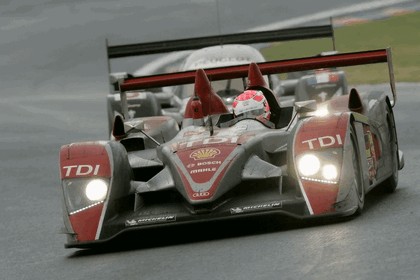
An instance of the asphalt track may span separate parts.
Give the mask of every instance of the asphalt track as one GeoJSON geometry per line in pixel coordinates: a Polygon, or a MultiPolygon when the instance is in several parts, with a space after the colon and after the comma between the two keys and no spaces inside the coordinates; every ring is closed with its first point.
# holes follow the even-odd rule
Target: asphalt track
{"type": "MultiPolygon", "coordinates": [[[[0,279],[275,279],[417,279],[420,272],[420,245],[419,241],[420,221],[418,172],[420,165],[418,107],[420,86],[416,84],[398,84],[398,100],[395,111],[400,147],[405,153],[406,165],[400,176],[399,186],[395,194],[387,195],[374,191],[368,195],[363,215],[349,221],[317,224],[284,224],[280,221],[268,219],[178,228],[172,230],[145,232],[135,236],[129,236],[106,249],[92,251],[64,249],[65,236],[58,234],[62,225],[58,162],[58,150],[61,145],[75,141],[105,139],[107,130],[104,94],[108,91],[104,47],[104,38],[108,37],[114,41],[136,42],[139,37],[153,40],[172,39],[186,35],[210,34],[218,28],[214,20],[214,5],[213,1],[198,0],[182,1],[148,1],[139,4],[135,1],[88,1],[73,1],[68,5],[63,1],[31,0],[32,6],[15,1],[0,5],[0,30],[2,37],[0,44],[0,72],[1,88],[0,111],[0,253],[0,279]],[[164,24],[168,33],[161,33],[164,24]]],[[[347,7],[346,1],[316,1],[316,5],[297,1],[287,5],[272,1],[258,7],[250,1],[232,1],[221,1],[223,9],[221,15],[222,31],[227,33],[302,16],[327,9],[347,7]],[[242,16],[249,9],[265,17],[242,16]],[[231,8],[241,2],[242,9],[231,8]]]]}

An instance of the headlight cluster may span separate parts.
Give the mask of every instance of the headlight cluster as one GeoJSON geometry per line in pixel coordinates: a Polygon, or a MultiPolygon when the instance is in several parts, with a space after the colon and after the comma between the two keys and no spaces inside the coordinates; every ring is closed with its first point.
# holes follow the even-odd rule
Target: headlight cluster
{"type": "Polygon", "coordinates": [[[327,105],[319,105],[317,109],[314,113],[315,116],[320,117],[324,117],[330,114],[329,110],[327,105]]]}
{"type": "Polygon", "coordinates": [[[320,156],[310,153],[298,156],[297,161],[297,167],[299,174],[302,179],[307,180],[323,183],[332,184],[336,184],[339,178],[338,165],[334,160],[330,160],[327,158],[321,158],[320,156]]]}
{"type": "Polygon", "coordinates": [[[104,200],[106,196],[108,188],[107,184],[104,180],[100,179],[93,179],[87,183],[85,191],[86,197],[90,200],[95,202],[104,200]]]}
{"type": "Polygon", "coordinates": [[[109,186],[109,179],[87,178],[82,178],[80,179],[69,179],[63,180],[63,188],[66,205],[69,213],[71,215],[90,208],[104,201],[107,195],[109,186]]]}

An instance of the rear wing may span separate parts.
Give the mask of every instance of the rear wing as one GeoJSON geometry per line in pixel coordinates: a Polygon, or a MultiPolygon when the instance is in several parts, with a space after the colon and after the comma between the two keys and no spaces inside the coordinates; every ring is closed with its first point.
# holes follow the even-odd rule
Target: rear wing
{"type": "MultiPolygon", "coordinates": [[[[327,56],[317,56],[293,59],[279,60],[257,63],[263,75],[276,74],[298,71],[302,71],[322,68],[341,67],[371,64],[382,63],[387,63],[389,72],[390,85],[393,97],[391,101],[393,107],[396,101],[396,91],[391,52],[391,48],[381,49],[357,52],[332,54],[327,56]]],[[[121,93],[121,101],[125,100],[125,91],[139,90],[157,87],[173,86],[185,84],[194,83],[196,70],[131,78],[122,80],[119,86],[121,93]]],[[[247,77],[248,73],[249,65],[239,65],[206,69],[204,70],[210,81],[214,81],[228,79],[242,78],[247,77]]]]}
{"type": "Polygon", "coordinates": [[[175,51],[192,50],[216,45],[233,44],[249,44],[299,40],[321,38],[333,38],[333,47],[335,50],[333,26],[331,24],[324,25],[284,29],[256,32],[249,32],[221,35],[172,40],[160,41],[132,44],[109,46],[106,41],[107,59],[112,59],[133,56],[145,55],[163,53],[175,51]]]}

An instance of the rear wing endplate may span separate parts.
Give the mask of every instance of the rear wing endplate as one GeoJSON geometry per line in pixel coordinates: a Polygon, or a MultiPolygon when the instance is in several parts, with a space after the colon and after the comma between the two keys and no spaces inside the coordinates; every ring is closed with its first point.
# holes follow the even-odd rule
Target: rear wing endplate
{"type": "MultiPolygon", "coordinates": [[[[390,85],[393,97],[391,103],[393,107],[397,99],[396,92],[394,74],[392,62],[391,48],[357,52],[333,54],[326,56],[317,56],[293,59],[279,60],[257,63],[263,75],[276,74],[298,71],[310,70],[322,68],[343,67],[370,64],[383,63],[387,63],[389,72],[390,85]]],[[[196,70],[180,72],[130,78],[122,80],[120,84],[120,88],[121,92],[159,87],[172,86],[194,83],[196,70]]],[[[247,77],[249,68],[249,64],[239,65],[223,67],[204,69],[204,70],[210,81],[229,79],[242,78],[247,77]]]]}
{"type": "MultiPolygon", "coordinates": [[[[155,54],[175,51],[192,50],[216,45],[233,44],[247,44],[262,43],[286,41],[297,40],[334,37],[333,27],[330,23],[329,25],[325,25],[302,27],[256,32],[249,32],[221,35],[172,40],[143,43],[120,45],[109,46],[107,41],[106,43],[107,55],[108,59],[112,59],[133,56],[155,54]]],[[[333,49],[335,47],[333,38],[333,49]]]]}

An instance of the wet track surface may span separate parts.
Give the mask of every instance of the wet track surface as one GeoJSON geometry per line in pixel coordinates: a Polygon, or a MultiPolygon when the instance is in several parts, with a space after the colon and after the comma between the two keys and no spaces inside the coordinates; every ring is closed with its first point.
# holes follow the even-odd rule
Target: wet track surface
{"type": "MultiPolygon", "coordinates": [[[[151,40],[165,39],[161,32],[162,24],[178,21],[167,39],[174,39],[185,34],[185,28],[198,35],[218,29],[213,16],[206,16],[206,12],[197,8],[214,8],[210,1],[174,1],[171,8],[165,8],[164,1],[149,1],[154,4],[138,4],[134,1],[123,1],[118,7],[110,1],[74,1],[69,5],[38,0],[44,9],[13,4],[0,4],[2,16],[0,21],[3,40],[0,44],[0,77],[2,86],[0,105],[0,176],[1,180],[0,213],[0,279],[111,279],[115,278],[140,279],[399,279],[415,279],[419,273],[420,251],[419,234],[420,230],[419,147],[420,124],[417,119],[420,86],[416,84],[398,84],[398,100],[395,111],[400,147],[405,153],[406,166],[400,174],[400,182],[397,191],[390,195],[375,191],[367,195],[364,214],[359,217],[342,222],[287,224],[278,219],[245,220],[228,223],[216,223],[145,232],[127,235],[105,249],[89,250],[64,249],[65,236],[59,233],[62,226],[59,181],[58,152],[61,145],[75,141],[106,139],[107,134],[105,94],[108,90],[107,84],[104,40],[107,36],[115,42],[135,42],[140,35],[151,40]],[[54,28],[43,26],[55,22],[54,28]]],[[[302,16],[304,11],[289,6],[287,12],[274,1],[266,1],[280,10],[278,17],[268,16],[256,23],[237,16],[233,21],[233,8],[225,7],[222,19],[225,23],[223,31],[230,32],[276,21],[281,17],[302,16]]],[[[343,7],[346,1],[317,1],[318,5],[343,7]]],[[[236,4],[240,1],[220,1],[226,5],[236,4]]],[[[308,7],[309,14],[320,7],[308,7]]]]}

